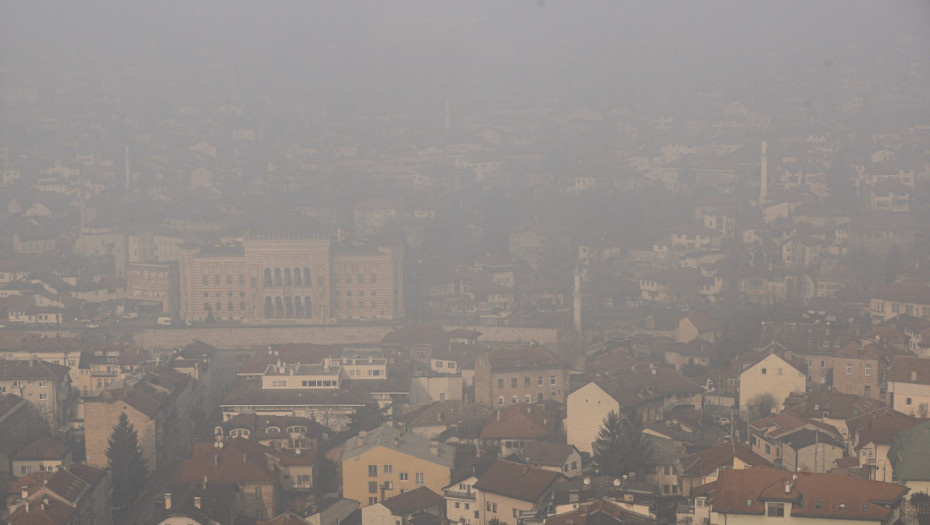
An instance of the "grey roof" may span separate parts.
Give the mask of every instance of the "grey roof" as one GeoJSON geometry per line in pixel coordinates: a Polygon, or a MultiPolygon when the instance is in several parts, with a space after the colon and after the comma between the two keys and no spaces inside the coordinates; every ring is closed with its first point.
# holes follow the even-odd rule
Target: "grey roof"
{"type": "Polygon", "coordinates": [[[898,480],[905,481],[930,481],[930,422],[925,422],[903,431],[895,436],[889,449],[888,456],[898,480]]]}
{"type": "Polygon", "coordinates": [[[431,454],[431,443],[429,439],[412,433],[408,433],[386,424],[362,435],[351,438],[346,442],[343,451],[342,462],[378,447],[385,447],[415,457],[436,463],[451,469],[454,464],[455,448],[441,443],[438,446],[438,455],[431,454]]]}
{"type": "Polygon", "coordinates": [[[526,463],[550,466],[561,466],[572,452],[576,448],[572,445],[557,443],[553,443],[537,441],[527,441],[522,450],[523,459],[526,463]]]}
{"type": "Polygon", "coordinates": [[[825,443],[838,448],[845,448],[844,444],[839,440],[827,433],[812,429],[803,428],[781,439],[786,443],[790,445],[792,449],[797,450],[807,447],[816,443],[825,443]]]}
{"type": "Polygon", "coordinates": [[[680,443],[674,440],[649,434],[644,434],[643,436],[649,444],[651,459],[654,464],[659,465],[671,465],[681,458],[685,456],[680,443]]]}

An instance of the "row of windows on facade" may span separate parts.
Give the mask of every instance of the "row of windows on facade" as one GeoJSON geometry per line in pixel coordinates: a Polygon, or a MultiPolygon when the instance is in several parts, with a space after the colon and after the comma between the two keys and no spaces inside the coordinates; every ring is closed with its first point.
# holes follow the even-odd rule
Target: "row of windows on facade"
{"type": "MultiPolygon", "coordinates": [[[[865,364],[863,370],[865,376],[872,376],[872,368],[871,364],[865,364]]],[[[853,368],[854,368],[852,364],[846,364],[846,375],[853,375],[853,368]]],[[[826,364],[825,360],[820,360],[819,368],[823,369],[826,368],[826,364]]],[[[812,362],[808,361],[808,366],[811,366],[812,362]]],[[[763,369],[763,374],[765,374],[765,369],[763,369]]]]}
{"type": "MultiPolygon", "coordinates": [[[[531,387],[531,376],[524,376],[523,387],[531,387]]],[[[517,388],[519,382],[517,377],[512,377],[510,383],[510,388],[517,388]]],[[[497,388],[504,388],[504,378],[497,378],[497,388]]],[[[557,385],[557,376],[552,375],[554,376],[550,376],[550,385],[555,386],[557,385]]],[[[543,376],[537,376],[537,386],[543,386],[544,382],[543,376]]]]}
{"type": "MultiPolygon", "coordinates": [[[[526,394],[524,397],[523,403],[532,403],[532,398],[530,394],[526,394]]],[[[542,392],[537,393],[537,398],[536,403],[543,402],[544,396],[542,392]]],[[[499,396],[498,401],[498,405],[502,407],[505,403],[505,399],[504,396],[499,396]]],[[[518,396],[515,395],[511,397],[511,404],[514,405],[518,403],[518,396]]],[[[555,399],[557,392],[553,391],[549,394],[555,399]]]]}
{"type": "MultiPolygon", "coordinates": [[[[339,386],[337,381],[333,380],[304,380],[301,382],[303,387],[312,387],[333,388],[339,386]]],[[[275,387],[287,387],[287,380],[274,380],[271,384],[275,387]]]]}
{"type": "MultiPolygon", "coordinates": [[[[46,393],[40,393],[38,399],[41,400],[48,400],[48,394],[46,393]]],[[[0,394],[2,394],[6,393],[6,387],[4,386],[0,386],[0,394]]],[[[13,388],[17,388],[20,386],[14,383],[13,388]]],[[[28,397],[32,397],[32,393],[30,393],[28,397]]]]}
{"type": "MultiPolygon", "coordinates": [[[[369,477],[378,477],[378,465],[368,465],[368,473],[369,477]]],[[[425,484],[425,473],[415,473],[415,484],[425,484]]],[[[382,474],[393,474],[393,465],[382,465],[382,474]]],[[[409,481],[409,473],[405,472],[399,472],[399,481],[409,481]]],[[[387,486],[393,482],[387,481],[385,483],[385,489],[390,490],[392,485],[387,486]]],[[[372,483],[378,483],[376,482],[370,482],[370,487],[372,483]]],[[[375,492],[374,490],[369,492],[375,492]]]]}

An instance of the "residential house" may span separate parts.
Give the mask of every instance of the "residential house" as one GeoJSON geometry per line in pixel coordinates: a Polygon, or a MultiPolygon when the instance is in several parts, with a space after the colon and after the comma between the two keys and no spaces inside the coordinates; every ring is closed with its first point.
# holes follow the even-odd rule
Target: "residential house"
{"type": "Polygon", "coordinates": [[[870,479],[888,482],[894,481],[894,473],[888,455],[894,437],[901,432],[921,423],[921,420],[889,409],[862,415],[847,422],[850,449],[849,453],[858,459],[858,465],[870,470],[870,479]]]}
{"type": "Polygon", "coordinates": [[[481,516],[481,512],[477,505],[477,495],[473,487],[478,478],[478,475],[472,475],[457,481],[448,486],[443,489],[443,493],[446,503],[446,510],[445,515],[450,523],[458,523],[464,525],[478,525],[481,516]]]}
{"type": "MultiPolygon", "coordinates": [[[[338,525],[344,522],[348,523],[347,518],[351,515],[359,510],[359,503],[355,501],[339,497],[325,497],[316,500],[308,509],[309,516],[303,518],[306,525],[338,525]]],[[[276,523],[269,520],[268,525],[285,525],[281,523],[276,523]]]]}
{"type": "Polygon", "coordinates": [[[566,407],[567,415],[564,425],[567,433],[567,442],[582,452],[590,453],[597,434],[608,414],[612,411],[624,418],[636,418],[646,423],[665,419],[665,413],[677,408],[700,408],[703,404],[704,388],[668,367],[653,367],[648,364],[636,363],[626,367],[592,373],[593,379],[569,395],[566,407]]]}
{"type": "Polygon", "coordinates": [[[228,440],[211,443],[196,443],[191,458],[183,460],[171,483],[178,484],[198,485],[204,490],[216,485],[230,487],[238,496],[231,501],[233,510],[237,514],[262,519],[277,515],[282,497],[275,473],[273,460],[267,456],[265,447],[242,439],[234,438],[228,440]]]}
{"type": "Polygon", "coordinates": [[[774,410],[779,411],[784,408],[784,401],[791,393],[806,392],[806,364],[801,360],[790,355],[781,345],[772,344],[764,348],[744,354],[736,358],[740,366],[739,381],[739,410],[745,417],[749,412],[749,406],[763,395],[770,395],[774,400],[774,410]]]}
{"type": "Polygon", "coordinates": [[[525,404],[515,405],[500,409],[489,419],[482,428],[479,437],[482,450],[491,454],[496,453],[498,457],[505,458],[514,453],[520,454],[526,443],[530,441],[544,441],[553,442],[559,440],[561,433],[561,424],[564,412],[562,406],[551,401],[540,404],[525,404]]]}
{"type": "Polygon", "coordinates": [[[886,376],[886,369],[896,354],[903,353],[892,346],[881,342],[866,342],[864,343],[851,343],[841,348],[834,353],[833,360],[833,389],[838,392],[856,395],[874,399],[884,399],[884,392],[886,376]]]}
{"type": "Polygon", "coordinates": [[[501,408],[507,405],[542,402],[546,400],[564,404],[569,391],[568,376],[568,366],[550,350],[541,345],[535,343],[525,348],[494,351],[477,357],[475,365],[475,401],[479,404],[495,408],[501,408]]]}
{"type": "Polygon", "coordinates": [[[228,437],[233,438],[237,437],[253,440],[274,450],[317,449],[320,443],[328,438],[327,429],[317,422],[305,417],[246,414],[238,414],[215,428],[214,435],[223,438],[228,437]]]}
{"type": "Polygon", "coordinates": [[[833,466],[833,460],[844,456],[845,445],[839,431],[835,428],[819,421],[801,417],[788,412],[783,412],[751,422],[749,426],[749,434],[750,446],[753,451],[777,466],[788,463],[808,471],[825,472],[833,466]]]}
{"type": "Polygon", "coordinates": [[[101,392],[111,384],[119,382],[129,374],[139,372],[144,364],[151,361],[151,356],[149,352],[139,347],[122,343],[102,343],[82,351],[79,365],[71,369],[72,385],[83,398],[98,396],[101,392]]]}
{"type": "Polygon", "coordinates": [[[12,472],[12,461],[16,454],[26,445],[49,433],[48,425],[39,412],[36,406],[14,394],[0,394],[0,474],[12,472]]]}
{"type": "Polygon", "coordinates": [[[693,497],[696,488],[716,481],[721,470],[728,469],[742,469],[761,466],[771,466],[771,462],[752,451],[749,447],[734,441],[728,443],[724,443],[712,448],[680,458],[676,464],[680,486],[680,494],[689,497],[693,497]]]}
{"type": "Polygon", "coordinates": [[[423,485],[407,492],[396,495],[374,504],[361,509],[362,523],[388,523],[401,524],[416,523],[411,519],[420,514],[427,514],[436,518],[437,524],[444,513],[445,501],[443,497],[423,485]]]}
{"type": "Polygon", "coordinates": [[[930,286],[920,282],[897,282],[885,286],[875,291],[870,298],[870,313],[873,324],[883,322],[902,314],[918,317],[930,317],[930,286]]]}
{"type": "Polygon", "coordinates": [[[894,358],[887,372],[887,402],[891,408],[902,413],[922,418],[930,417],[930,374],[930,359],[900,355],[894,358]]]}
{"type": "Polygon", "coordinates": [[[522,513],[534,513],[546,505],[548,496],[554,485],[565,479],[561,474],[547,470],[534,468],[527,465],[500,460],[494,464],[474,483],[473,488],[476,494],[476,503],[480,516],[475,523],[484,525],[496,518],[503,523],[517,523],[522,513]]]}
{"type": "Polygon", "coordinates": [[[44,523],[76,525],[108,525],[112,523],[111,477],[110,472],[80,464],[74,464],[54,472],[38,471],[16,480],[15,491],[7,496],[7,503],[10,513],[10,524],[22,525],[44,523]]]}
{"type": "Polygon", "coordinates": [[[448,337],[440,326],[429,324],[410,324],[397,328],[382,339],[381,345],[386,355],[397,358],[404,357],[412,361],[418,361],[428,365],[433,354],[439,354],[443,349],[448,347],[448,337]]]}
{"type": "Polygon", "coordinates": [[[438,401],[430,404],[417,407],[403,414],[400,418],[401,424],[405,431],[414,433],[430,439],[437,438],[451,428],[459,428],[464,431],[481,428],[493,412],[490,408],[460,400],[453,400],[449,401],[438,401]]]}
{"type": "Polygon", "coordinates": [[[49,437],[42,437],[24,446],[12,459],[12,473],[17,476],[23,476],[35,472],[46,471],[51,472],[66,468],[72,463],[71,447],[59,441],[49,437]]]}
{"type": "Polygon", "coordinates": [[[451,447],[409,432],[384,425],[368,432],[363,431],[345,443],[341,459],[343,496],[360,502],[362,508],[375,504],[393,496],[424,486],[435,492],[439,492],[450,483],[455,459],[455,450],[451,447]]]}
{"type": "Polygon", "coordinates": [[[517,456],[520,462],[536,468],[558,472],[569,479],[580,476],[582,472],[582,458],[580,453],[574,446],[566,444],[537,441],[526,441],[517,456]]]}
{"type": "Polygon", "coordinates": [[[850,438],[847,432],[848,421],[869,414],[880,413],[886,411],[884,402],[866,397],[832,391],[812,391],[804,394],[791,395],[785,401],[785,410],[799,416],[813,420],[818,420],[839,430],[844,442],[850,438]]]}
{"type": "Polygon", "coordinates": [[[14,394],[34,404],[52,429],[57,429],[64,425],[69,417],[72,397],[71,379],[68,373],[69,367],[32,358],[24,361],[0,360],[0,394],[9,393],[14,394]]]}
{"type": "Polygon", "coordinates": [[[711,502],[712,506],[711,523],[725,523],[729,525],[783,523],[787,520],[800,523],[815,523],[848,524],[874,523],[883,525],[894,523],[902,516],[903,498],[909,489],[896,484],[857,479],[837,474],[809,473],[767,469],[753,469],[735,470],[729,469],[721,472],[711,502]]]}
{"type": "Polygon", "coordinates": [[[164,508],[156,510],[155,514],[149,519],[146,525],[233,525],[240,516],[236,509],[239,496],[236,485],[221,483],[169,483],[164,494],[164,508]]]}

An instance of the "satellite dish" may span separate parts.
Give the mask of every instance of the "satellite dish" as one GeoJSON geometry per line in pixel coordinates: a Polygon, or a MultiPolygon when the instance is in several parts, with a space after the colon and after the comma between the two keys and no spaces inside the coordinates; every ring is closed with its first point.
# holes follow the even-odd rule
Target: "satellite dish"
{"type": "Polygon", "coordinates": [[[586,486],[590,486],[591,484],[591,478],[589,477],[585,477],[583,480],[583,484],[586,486]]]}
{"type": "Polygon", "coordinates": [[[651,373],[652,375],[656,375],[657,372],[655,368],[651,369],[651,373]]]}

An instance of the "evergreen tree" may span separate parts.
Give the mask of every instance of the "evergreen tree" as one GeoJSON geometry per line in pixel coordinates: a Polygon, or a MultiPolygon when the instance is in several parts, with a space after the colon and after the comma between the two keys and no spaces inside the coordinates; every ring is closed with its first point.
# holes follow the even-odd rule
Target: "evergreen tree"
{"type": "Polygon", "coordinates": [[[108,446],[105,452],[108,462],[108,467],[112,473],[112,484],[113,488],[112,497],[114,505],[121,506],[133,503],[141,496],[147,484],[148,470],[138,439],[138,435],[133,425],[129,423],[127,414],[123,412],[108,441],[108,446]]]}
{"type": "Polygon", "coordinates": [[[615,411],[611,411],[605,419],[594,444],[594,461],[601,474],[618,477],[632,472],[642,474],[651,461],[651,449],[639,423],[636,419],[622,418],[615,411]]]}
{"type": "Polygon", "coordinates": [[[604,420],[603,424],[596,437],[593,449],[593,457],[600,474],[609,475],[618,477],[624,473],[624,463],[625,449],[622,420],[616,411],[611,411],[604,420]]]}

